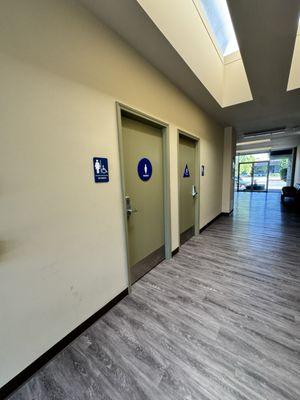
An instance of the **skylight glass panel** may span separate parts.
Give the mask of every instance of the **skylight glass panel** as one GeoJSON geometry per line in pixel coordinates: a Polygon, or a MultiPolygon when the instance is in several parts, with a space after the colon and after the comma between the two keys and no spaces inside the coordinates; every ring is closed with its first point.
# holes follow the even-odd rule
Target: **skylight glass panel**
{"type": "Polygon", "coordinates": [[[199,0],[205,13],[207,19],[211,29],[215,35],[215,39],[220,50],[224,56],[228,55],[239,50],[239,48],[233,26],[227,4],[226,0],[199,0]]]}

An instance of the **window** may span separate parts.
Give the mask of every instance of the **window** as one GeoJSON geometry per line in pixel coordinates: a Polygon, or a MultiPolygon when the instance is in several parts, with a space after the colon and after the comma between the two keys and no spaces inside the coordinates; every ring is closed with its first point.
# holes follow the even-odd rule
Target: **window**
{"type": "Polygon", "coordinates": [[[203,9],[210,27],[215,36],[215,40],[218,46],[221,53],[225,56],[230,54],[239,50],[239,48],[234,30],[229,11],[226,0],[198,0],[203,9]]]}

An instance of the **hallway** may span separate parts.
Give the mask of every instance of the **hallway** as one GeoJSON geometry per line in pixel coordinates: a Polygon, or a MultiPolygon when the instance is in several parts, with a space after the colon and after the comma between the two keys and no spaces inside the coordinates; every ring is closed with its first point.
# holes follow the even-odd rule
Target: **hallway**
{"type": "Polygon", "coordinates": [[[300,356],[300,320],[299,297],[300,269],[300,216],[281,207],[279,194],[249,193],[238,193],[236,197],[236,209],[232,217],[221,217],[201,234],[187,242],[173,259],[162,263],[134,285],[132,294],[123,300],[75,341],[16,393],[11,396],[11,400],[50,399],[162,400],[166,399],[225,400],[294,400],[300,399],[300,356]]]}

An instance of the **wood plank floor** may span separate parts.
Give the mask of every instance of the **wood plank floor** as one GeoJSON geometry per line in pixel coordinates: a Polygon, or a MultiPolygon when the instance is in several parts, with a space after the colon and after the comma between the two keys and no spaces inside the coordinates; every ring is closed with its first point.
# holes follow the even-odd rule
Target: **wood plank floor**
{"type": "Polygon", "coordinates": [[[134,285],[133,293],[121,302],[34,376],[31,380],[12,396],[10,400],[47,399],[164,400],[300,400],[300,216],[281,207],[279,194],[249,193],[238,193],[235,214],[230,217],[221,217],[201,234],[185,243],[178,254],[171,261],[164,261],[134,285]]]}

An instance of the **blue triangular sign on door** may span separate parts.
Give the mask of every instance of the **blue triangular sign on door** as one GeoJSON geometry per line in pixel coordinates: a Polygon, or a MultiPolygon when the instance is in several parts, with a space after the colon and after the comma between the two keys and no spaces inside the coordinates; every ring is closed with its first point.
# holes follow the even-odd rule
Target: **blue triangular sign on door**
{"type": "Polygon", "coordinates": [[[186,177],[190,177],[190,174],[187,164],[186,165],[184,171],[183,177],[185,178],[186,177]]]}

